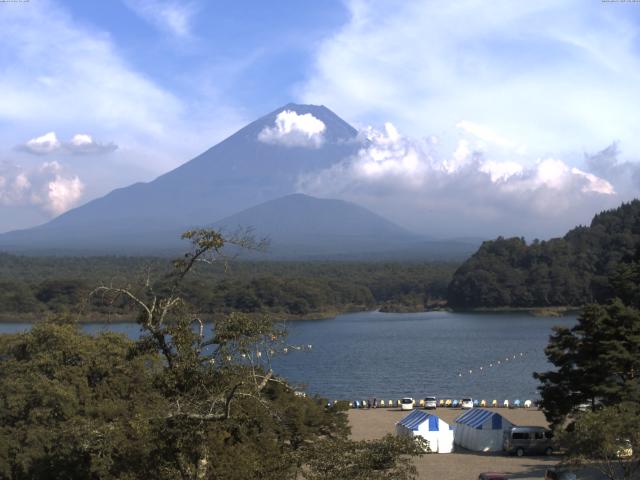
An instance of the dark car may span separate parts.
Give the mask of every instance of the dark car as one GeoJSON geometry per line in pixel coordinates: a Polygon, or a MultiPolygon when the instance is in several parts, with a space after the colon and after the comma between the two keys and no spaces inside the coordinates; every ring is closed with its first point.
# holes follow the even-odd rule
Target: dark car
{"type": "Polygon", "coordinates": [[[509,478],[507,474],[503,473],[489,472],[484,472],[486,473],[481,473],[478,478],[478,480],[509,480],[509,478]]]}

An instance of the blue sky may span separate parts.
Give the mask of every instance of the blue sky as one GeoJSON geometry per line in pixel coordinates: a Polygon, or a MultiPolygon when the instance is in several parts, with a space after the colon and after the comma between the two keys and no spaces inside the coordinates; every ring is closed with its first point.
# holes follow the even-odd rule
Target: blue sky
{"type": "MultiPolygon", "coordinates": [[[[640,88],[640,3],[591,0],[539,0],[535,2],[460,0],[456,2],[367,0],[301,2],[295,1],[114,0],[106,2],[34,0],[0,5],[0,231],[31,226],[118,187],[149,180],[195,156],[255,118],[291,101],[324,104],[358,128],[374,127],[384,133],[386,121],[393,124],[405,142],[433,139],[438,146],[438,161],[451,172],[455,162],[465,164],[465,152],[482,152],[484,174],[529,171],[547,185],[569,185],[548,177],[588,179],[590,187],[564,197],[564,203],[584,205],[550,220],[549,232],[559,232],[575,223],[587,221],[595,209],[608,207],[638,195],[640,147],[640,88]],[[617,141],[615,155],[594,156],[617,141]]],[[[448,183],[430,184],[426,180],[414,195],[424,199],[436,190],[439,196],[459,194],[448,183]]],[[[355,199],[392,217],[394,207],[389,201],[364,195],[355,199]]],[[[320,178],[300,182],[313,194],[349,197],[348,193],[326,190],[320,178]]],[[[465,204],[452,196],[444,212],[453,212],[465,204]]]]}

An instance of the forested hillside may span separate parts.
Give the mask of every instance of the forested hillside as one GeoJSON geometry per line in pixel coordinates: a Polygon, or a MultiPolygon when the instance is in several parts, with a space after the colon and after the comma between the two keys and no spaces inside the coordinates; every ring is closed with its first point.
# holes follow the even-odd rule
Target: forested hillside
{"type": "Polygon", "coordinates": [[[564,237],[543,241],[534,240],[530,245],[521,238],[499,238],[495,240],[484,242],[480,249],[457,270],[449,287],[447,296],[449,305],[456,308],[504,307],[580,306],[595,301],[607,301],[612,295],[611,279],[640,255],[640,200],[635,200],[612,210],[603,212],[595,216],[589,226],[580,226],[568,232],[564,237]]]}
{"type": "MultiPolygon", "coordinates": [[[[421,310],[434,303],[443,302],[453,273],[459,264],[452,263],[316,262],[234,262],[228,272],[220,265],[201,265],[182,287],[184,296],[202,313],[241,311],[251,313],[269,313],[285,317],[323,316],[347,311],[380,308],[391,311],[421,310]]],[[[99,285],[143,285],[147,278],[160,279],[172,266],[168,259],[147,257],[31,257],[0,254],[0,318],[11,320],[30,317],[37,319],[48,314],[80,310],[81,318],[101,318],[107,315],[131,316],[123,305],[107,305],[99,298],[88,299],[90,292],[99,285]]]]}

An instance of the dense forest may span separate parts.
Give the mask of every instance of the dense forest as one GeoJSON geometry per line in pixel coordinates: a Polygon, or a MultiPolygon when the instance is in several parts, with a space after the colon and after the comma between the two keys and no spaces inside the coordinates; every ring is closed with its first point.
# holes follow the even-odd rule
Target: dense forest
{"type": "MultiPolygon", "coordinates": [[[[458,264],[453,263],[315,262],[246,262],[235,261],[226,269],[224,265],[200,265],[182,287],[184,297],[203,314],[236,311],[251,313],[268,313],[283,317],[315,317],[350,311],[378,308],[388,311],[415,311],[441,304],[445,298],[448,284],[458,264]]],[[[98,296],[90,297],[90,292],[99,285],[130,286],[143,285],[148,277],[153,281],[162,277],[172,266],[167,258],[143,257],[32,257],[0,254],[0,316],[7,320],[70,312],[82,313],[81,319],[116,318],[129,318],[131,314],[124,305],[107,303],[98,296]]]]}
{"type": "Polygon", "coordinates": [[[484,242],[480,249],[457,270],[449,287],[447,297],[449,306],[460,308],[580,306],[596,301],[601,303],[612,297],[614,286],[611,279],[616,277],[640,255],[640,201],[634,200],[619,207],[596,215],[589,226],[580,226],[568,232],[564,237],[543,241],[535,240],[528,245],[523,238],[499,238],[493,241],[484,242]]]}

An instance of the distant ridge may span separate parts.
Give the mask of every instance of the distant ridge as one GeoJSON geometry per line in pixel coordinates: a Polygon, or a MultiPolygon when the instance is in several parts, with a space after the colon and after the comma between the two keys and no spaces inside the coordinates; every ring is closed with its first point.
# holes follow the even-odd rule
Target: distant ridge
{"type": "Polygon", "coordinates": [[[272,257],[343,255],[384,250],[397,250],[422,240],[418,235],[413,234],[390,221],[354,203],[332,199],[321,199],[298,193],[289,195],[269,201],[242,211],[217,222],[213,226],[230,232],[240,227],[252,227],[256,237],[268,237],[271,241],[269,252],[272,257]]]}

